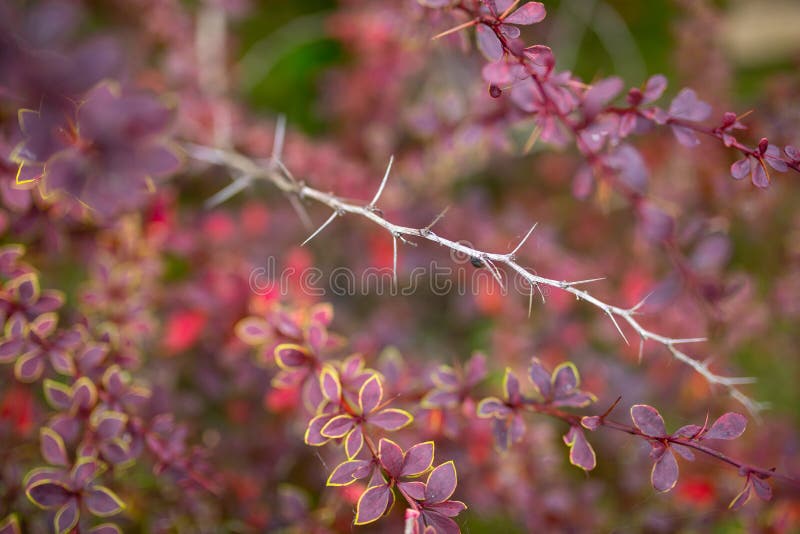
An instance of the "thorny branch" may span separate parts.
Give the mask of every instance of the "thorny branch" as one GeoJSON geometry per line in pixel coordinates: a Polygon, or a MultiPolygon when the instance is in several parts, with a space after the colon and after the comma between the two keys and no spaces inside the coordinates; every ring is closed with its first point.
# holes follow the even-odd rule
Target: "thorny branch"
{"type": "MultiPolygon", "coordinates": [[[[399,225],[386,220],[375,205],[388,179],[391,161],[377,193],[369,205],[360,205],[343,200],[332,194],[315,189],[296,179],[280,160],[277,148],[272,157],[265,160],[254,160],[232,151],[186,143],[184,148],[192,159],[226,167],[238,176],[224,191],[232,189],[236,192],[244,188],[239,182],[246,180],[248,184],[256,179],[264,179],[270,182],[291,199],[300,200],[311,199],[332,209],[331,216],[302,243],[308,243],[337,218],[346,214],[353,214],[367,219],[387,231],[393,238],[395,280],[397,260],[397,239],[406,244],[414,244],[407,237],[421,238],[478,260],[485,264],[499,284],[503,285],[503,276],[496,264],[503,265],[520,276],[530,285],[531,293],[542,286],[547,286],[567,292],[599,309],[609,317],[626,343],[630,344],[620,325],[620,321],[627,324],[640,338],[639,357],[642,357],[643,346],[646,341],[652,341],[665,347],[675,359],[689,366],[709,383],[725,390],[754,416],[767,406],[748,397],[738,386],[755,382],[753,377],[730,377],[717,374],[710,369],[708,361],[697,360],[680,349],[681,345],[706,341],[706,338],[673,338],[651,331],[640,323],[636,316],[648,297],[629,309],[606,303],[577,286],[594,280],[569,282],[546,278],[533,273],[516,261],[516,254],[533,231],[535,225],[512,251],[507,253],[494,253],[482,251],[436,234],[430,227],[416,228],[399,225]]],[[[284,129],[280,128],[277,134],[283,136],[284,129]]],[[[276,148],[283,143],[276,141],[276,148]]]]}

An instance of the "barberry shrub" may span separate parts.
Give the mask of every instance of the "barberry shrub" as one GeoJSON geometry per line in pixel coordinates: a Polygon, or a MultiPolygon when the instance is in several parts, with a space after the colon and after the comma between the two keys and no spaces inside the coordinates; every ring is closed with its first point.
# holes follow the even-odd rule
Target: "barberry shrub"
{"type": "Polygon", "coordinates": [[[703,1],[656,2],[644,10],[624,2],[544,2],[513,0],[357,0],[305,3],[205,0],[9,1],[0,8],[0,534],[30,533],[403,531],[407,533],[733,530],[792,532],[800,523],[796,376],[800,282],[798,85],[797,69],[786,68],[800,48],[791,31],[770,50],[740,44],[759,25],[795,28],[800,12],[788,5],[752,9],[703,1]],[[651,32],[673,32],[652,50],[651,32]]]}

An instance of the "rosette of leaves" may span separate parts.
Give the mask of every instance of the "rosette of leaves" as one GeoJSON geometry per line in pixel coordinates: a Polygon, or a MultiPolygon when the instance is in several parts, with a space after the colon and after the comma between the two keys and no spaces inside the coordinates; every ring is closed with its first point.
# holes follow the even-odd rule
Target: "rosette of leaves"
{"type": "MultiPolygon", "coordinates": [[[[26,494],[29,500],[41,508],[55,510],[54,527],[57,534],[67,534],[76,526],[84,509],[94,516],[107,517],[117,514],[125,509],[125,504],[112,490],[100,484],[97,479],[105,470],[103,464],[94,457],[79,457],[71,467],[65,446],[59,435],[51,430],[44,428],[41,434],[41,445],[43,457],[54,467],[35,468],[27,475],[24,482],[26,494]]],[[[107,534],[120,531],[113,525],[104,524],[88,531],[97,534],[107,534]]]]}

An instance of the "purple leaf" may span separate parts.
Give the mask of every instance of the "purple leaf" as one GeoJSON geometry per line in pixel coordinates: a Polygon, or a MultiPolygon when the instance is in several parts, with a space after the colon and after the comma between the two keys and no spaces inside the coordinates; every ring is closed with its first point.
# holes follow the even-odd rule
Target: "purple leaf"
{"type": "Polygon", "coordinates": [[[41,452],[43,457],[49,464],[59,466],[68,466],[69,460],[64,442],[62,438],[58,433],[51,429],[43,426],[40,430],[41,448],[41,452]]]}
{"type": "Polygon", "coordinates": [[[263,319],[256,317],[246,317],[237,323],[235,327],[235,331],[238,338],[248,345],[255,346],[263,344],[270,340],[272,336],[272,330],[269,324],[263,319]]]}
{"type": "Polygon", "coordinates": [[[457,406],[460,400],[460,395],[456,392],[436,389],[427,393],[421,401],[422,406],[428,408],[449,408],[457,406]]]}
{"type": "Polygon", "coordinates": [[[443,365],[435,369],[431,377],[434,383],[439,387],[443,389],[451,389],[459,387],[459,380],[455,371],[451,366],[443,365]]]}
{"type": "Polygon", "coordinates": [[[330,402],[339,403],[341,398],[341,384],[336,370],[326,365],[321,372],[319,377],[320,383],[320,388],[325,398],[330,402]]]}
{"type": "Polygon", "coordinates": [[[602,420],[600,416],[586,416],[581,419],[581,425],[588,430],[593,431],[602,426],[602,420]]]}
{"type": "Polygon", "coordinates": [[[787,157],[794,162],[800,162],[800,149],[792,145],[788,145],[784,147],[784,151],[787,157]]]}
{"type": "Polygon", "coordinates": [[[465,365],[465,380],[469,386],[474,386],[484,379],[487,374],[487,364],[485,355],[479,352],[475,352],[465,365]]]}
{"type": "Polygon", "coordinates": [[[332,419],[332,415],[321,415],[312,419],[309,423],[305,433],[304,440],[307,445],[316,446],[320,446],[328,442],[330,438],[325,437],[321,433],[322,428],[332,419]]]}
{"type": "Polygon", "coordinates": [[[103,469],[96,459],[89,457],[91,458],[80,458],[73,467],[70,474],[74,487],[79,488],[83,488],[90,482],[102,473],[103,469]]]}
{"type": "Polygon", "coordinates": [[[98,412],[97,410],[92,414],[91,423],[94,428],[97,435],[101,440],[106,440],[120,435],[124,430],[127,423],[127,415],[123,413],[110,411],[98,412]]]}
{"type": "Polygon", "coordinates": [[[360,410],[360,413],[365,415],[374,411],[381,403],[383,396],[383,388],[377,374],[373,374],[362,386],[359,391],[359,395],[358,402],[360,410]]]}
{"type": "Polygon", "coordinates": [[[73,405],[82,409],[87,410],[93,407],[97,401],[97,390],[93,382],[87,377],[81,377],[72,385],[72,393],[73,405]]]}
{"type": "Polygon", "coordinates": [[[401,447],[394,442],[388,439],[383,438],[379,441],[378,454],[381,464],[386,472],[392,477],[397,478],[400,476],[403,466],[403,452],[401,447]]]}
{"type": "Polygon", "coordinates": [[[752,486],[757,496],[761,499],[765,501],[770,501],[772,497],[772,489],[769,483],[765,480],[761,479],[754,475],[751,479],[752,486]]]}
{"type": "Polygon", "coordinates": [[[67,534],[74,528],[78,521],[80,516],[80,511],[76,497],[71,499],[59,509],[55,516],[54,521],[55,530],[57,534],[67,534]]]}
{"type": "Polygon", "coordinates": [[[749,478],[744,487],[740,493],[733,499],[729,506],[730,509],[734,510],[738,510],[746,504],[750,498],[751,494],[751,484],[749,478]]]}
{"type": "Polygon", "coordinates": [[[519,402],[521,397],[519,380],[514,372],[510,368],[506,368],[503,384],[503,388],[505,393],[505,397],[508,402],[515,404],[519,402]]]}
{"type": "Polygon", "coordinates": [[[426,484],[425,497],[427,503],[440,503],[449,499],[454,492],[457,484],[457,475],[455,465],[453,461],[448,461],[436,467],[429,475],[426,484]]]}
{"type": "Polygon", "coordinates": [[[321,435],[327,438],[342,438],[355,426],[356,422],[352,416],[346,414],[336,416],[331,419],[324,425],[320,431],[321,435]]]}
{"type": "Polygon", "coordinates": [[[432,465],[434,454],[434,441],[429,441],[416,444],[407,450],[404,455],[404,459],[401,474],[403,476],[416,476],[421,474],[428,470],[432,465]]]}
{"type": "Polygon", "coordinates": [[[678,437],[693,438],[699,435],[703,428],[698,425],[690,424],[692,425],[686,425],[680,428],[673,433],[673,436],[678,437]]]}
{"type": "Polygon", "coordinates": [[[371,463],[366,460],[348,460],[338,465],[330,475],[327,481],[327,486],[346,486],[356,481],[369,475],[371,463]]]}
{"type": "Polygon", "coordinates": [[[87,532],[90,534],[122,534],[122,532],[118,526],[114,524],[110,523],[103,523],[92,528],[87,532]]]}
{"type": "Polygon", "coordinates": [[[355,525],[364,525],[375,521],[381,517],[387,510],[390,504],[391,490],[387,485],[383,484],[368,488],[361,496],[358,501],[356,509],[355,525]]]}
{"type": "Polygon", "coordinates": [[[691,448],[676,443],[672,443],[671,446],[672,450],[688,461],[694,461],[695,457],[694,453],[691,448]]]}
{"type": "Polygon", "coordinates": [[[0,534],[21,534],[21,531],[16,513],[12,513],[3,519],[0,523],[0,534]]]}
{"type": "Polygon", "coordinates": [[[543,398],[549,398],[551,393],[551,373],[543,366],[538,358],[532,358],[530,367],[529,368],[529,377],[543,398]]]}
{"type": "Polygon", "coordinates": [[[424,507],[428,510],[434,511],[447,517],[454,517],[467,509],[467,507],[464,503],[460,501],[449,500],[442,503],[427,505],[424,507]]]}
{"type": "Polygon", "coordinates": [[[571,426],[569,431],[563,437],[565,443],[570,449],[569,459],[570,463],[587,471],[593,470],[596,466],[596,455],[593,449],[587,440],[581,428],[577,426],[571,426]]]}
{"type": "Polygon", "coordinates": [[[410,424],[413,420],[413,416],[407,411],[399,409],[389,408],[390,409],[385,409],[369,417],[368,422],[385,430],[390,431],[396,431],[410,424]]]}
{"type": "Polygon", "coordinates": [[[84,493],[84,503],[92,514],[96,516],[103,517],[114,515],[122,511],[126,507],[121,500],[114,492],[107,488],[102,486],[95,486],[84,493]]]}
{"type": "Polygon", "coordinates": [[[650,103],[660,98],[667,87],[667,81],[666,77],[660,74],[658,74],[649,78],[645,86],[643,93],[643,103],[650,103]]]}
{"type": "Polygon", "coordinates": [[[277,365],[284,370],[292,370],[305,365],[309,359],[309,355],[306,349],[299,345],[286,343],[277,346],[274,351],[274,357],[277,365]]]}
{"type": "Polygon", "coordinates": [[[754,158],[750,158],[751,166],[751,181],[755,186],[763,189],[769,187],[769,178],[762,162],[754,158]]]}
{"type": "Polygon", "coordinates": [[[25,492],[28,497],[34,504],[46,509],[59,507],[65,504],[72,495],[72,492],[61,482],[45,479],[31,483],[25,492]]]}
{"type": "Polygon", "coordinates": [[[650,406],[641,404],[638,404],[631,407],[630,412],[633,423],[644,435],[652,437],[663,437],[667,435],[665,425],[662,417],[656,409],[650,406]]]}
{"type": "Polygon", "coordinates": [[[425,498],[425,484],[416,480],[411,482],[399,482],[398,487],[410,497],[418,501],[423,501],[425,498]]]}
{"type": "Polygon", "coordinates": [[[730,168],[732,177],[738,180],[745,178],[750,172],[750,157],[745,157],[733,163],[730,168]]]}
{"type": "Polygon", "coordinates": [[[623,80],[617,77],[609,77],[594,83],[586,92],[583,97],[583,106],[586,116],[590,118],[596,116],[602,109],[605,104],[617,97],[623,87],[623,80]]]}
{"type": "Polygon", "coordinates": [[[552,394],[553,398],[557,399],[568,396],[579,385],[579,374],[575,365],[570,362],[565,362],[558,365],[553,372],[552,377],[552,394]]]}
{"type": "Polygon", "coordinates": [[[712,109],[709,104],[698,99],[697,95],[693,89],[684,88],[672,101],[669,110],[669,114],[671,117],[694,122],[704,121],[710,116],[712,109]]]}
{"type": "Polygon", "coordinates": [[[351,459],[358,455],[362,448],[364,443],[364,437],[362,429],[360,425],[357,425],[348,433],[345,442],[345,451],[348,458],[351,459]]]}
{"type": "Polygon", "coordinates": [[[44,370],[44,362],[38,349],[23,355],[17,359],[14,369],[15,376],[19,381],[28,383],[36,381],[41,375],[44,370]]]}
{"type": "Polygon", "coordinates": [[[682,145],[691,148],[700,144],[700,140],[694,131],[684,126],[672,124],[670,127],[677,141],[682,145]]]}
{"type": "Polygon", "coordinates": [[[460,534],[460,529],[454,520],[433,510],[423,509],[423,515],[428,526],[423,534],[429,534],[428,528],[430,528],[430,534],[460,534]]]}
{"type": "Polygon", "coordinates": [[[678,465],[674,455],[668,447],[654,465],[651,474],[651,481],[654,488],[660,492],[667,492],[674,488],[678,479],[678,465]]]}
{"type": "Polygon", "coordinates": [[[528,2],[516,10],[502,21],[508,24],[525,25],[529,25],[541,22],[546,16],[546,10],[544,5],[539,2],[528,2]]]}
{"type": "Polygon", "coordinates": [[[734,439],[742,435],[745,430],[747,424],[747,420],[743,415],[733,412],[729,412],[719,417],[710,428],[703,436],[704,439],[722,439],[727,440],[734,439]]]}
{"type": "Polygon", "coordinates": [[[504,417],[510,413],[511,409],[502,401],[494,397],[489,397],[481,400],[478,405],[476,410],[477,416],[481,418],[500,417],[504,417]]]}
{"type": "Polygon", "coordinates": [[[484,24],[478,24],[476,28],[477,45],[479,49],[488,60],[494,62],[500,60],[503,56],[503,49],[502,44],[492,29],[488,26],[484,24]]]}

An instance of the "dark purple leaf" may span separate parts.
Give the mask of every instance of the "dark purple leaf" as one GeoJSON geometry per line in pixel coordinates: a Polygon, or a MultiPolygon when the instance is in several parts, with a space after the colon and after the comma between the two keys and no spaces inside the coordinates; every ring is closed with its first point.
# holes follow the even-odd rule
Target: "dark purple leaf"
{"type": "Polygon", "coordinates": [[[525,25],[529,25],[541,22],[546,16],[546,10],[544,5],[539,2],[528,2],[514,11],[514,12],[505,18],[503,22],[510,24],[525,25]]]}
{"type": "Polygon", "coordinates": [[[704,439],[722,439],[727,440],[734,439],[742,435],[745,430],[747,424],[747,420],[743,415],[732,412],[728,412],[717,419],[703,436],[704,439]]]}
{"type": "Polygon", "coordinates": [[[76,498],[70,498],[68,502],[61,507],[56,514],[54,520],[55,529],[57,534],[67,534],[73,529],[79,520],[80,512],[78,502],[76,498]]]}
{"type": "Polygon", "coordinates": [[[411,482],[399,482],[398,487],[410,497],[418,501],[423,501],[425,498],[425,484],[416,480],[411,482]]]}
{"type": "Polygon", "coordinates": [[[64,483],[52,480],[43,479],[35,481],[28,486],[26,493],[29,499],[35,504],[43,508],[55,508],[64,505],[73,494],[64,483]]]}
{"type": "Polygon", "coordinates": [[[83,488],[90,482],[96,478],[104,470],[95,458],[90,457],[88,458],[80,458],[73,467],[70,474],[74,487],[79,488],[83,488]]]}
{"type": "Polygon", "coordinates": [[[391,491],[387,485],[384,484],[368,488],[361,496],[358,501],[356,509],[355,525],[364,525],[375,521],[381,517],[387,510],[390,503],[391,491]]]}
{"type": "Polygon", "coordinates": [[[15,376],[19,381],[28,383],[36,381],[41,375],[44,370],[44,362],[39,348],[21,356],[17,360],[14,368],[15,376]]]}
{"type": "Polygon", "coordinates": [[[673,433],[673,436],[677,437],[692,438],[697,437],[703,428],[698,425],[690,424],[692,425],[686,425],[680,428],[673,433]]]}
{"type": "Polygon", "coordinates": [[[455,465],[453,461],[449,461],[439,465],[433,469],[428,477],[426,484],[425,496],[427,503],[440,503],[449,499],[454,492],[457,484],[457,477],[455,465]]]}
{"type": "Polygon", "coordinates": [[[369,475],[371,463],[366,460],[348,460],[338,465],[330,475],[327,481],[327,486],[345,486],[369,475]]]}
{"type": "Polygon", "coordinates": [[[511,403],[514,404],[518,403],[521,397],[519,380],[514,372],[509,368],[507,367],[504,378],[503,385],[506,400],[511,403]]]}
{"type": "Polygon", "coordinates": [[[429,441],[416,444],[405,452],[401,476],[416,476],[421,474],[428,470],[432,465],[434,454],[434,441],[429,441]]]}
{"type": "Polygon", "coordinates": [[[654,464],[651,475],[651,481],[654,488],[660,492],[667,492],[674,488],[678,479],[678,465],[674,455],[670,449],[666,449],[659,459],[654,464]]]}
{"type": "Polygon", "coordinates": [[[91,422],[98,437],[102,440],[110,439],[118,436],[124,431],[128,418],[124,413],[119,412],[107,411],[99,412],[96,410],[92,415],[91,422]]]}
{"type": "Polygon", "coordinates": [[[68,466],[69,460],[64,442],[61,436],[53,430],[47,427],[40,428],[41,452],[43,457],[49,464],[59,466],[68,466]]]}
{"type": "Polygon", "coordinates": [[[16,513],[12,513],[0,521],[0,534],[21,534],[21,531],[16,513]]]}
{"type": "Polygon", "coordinates": [[[638,404],[631,407],[630,412],[633,423],[644,435],[652,437],[663,437],[667,435],[664,421],[658,411],[649,405],[638,404]]]}
{"type": "Polygon", "coordinates": [[[72,397],[74,406],[87,410],[93,407],[97,401],[97,390],[93,382],[87,377],[81,377],[72,385],[72,397]]]}
{"type": "Polygon", "coordinates": [[[120,512],[126,507],[118,496],[108,488],[101,486],[94,486],[84,493],[84,503],[92,514],[96,516],[103,517],[114,515],[120,512]]]}
{"type": "Polygon", "coordinates": [[[455,517],[468,508],[464,503],[460,501],[449,500],[442,503],[426,505],[426,510],[430,510],[441,514],[447,517],[455,517]]]}
{"type": "Polygon", "coordinates": [[[494,62],[500,60],[503,56],[503,49],[502,44],[492,29],[488,26],[484,24],[478,24],[476,28],[477,45],[479,49],[488,60],[494,62]]]}
{"type": "Polygon", "coordinates": [[[383,437],[379,442],[378,453],[379,459],[385,471],[392,477],[397,478],[401,475],[403,464],[403,452],[401,447],[394,442],[383,437]]]}

